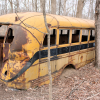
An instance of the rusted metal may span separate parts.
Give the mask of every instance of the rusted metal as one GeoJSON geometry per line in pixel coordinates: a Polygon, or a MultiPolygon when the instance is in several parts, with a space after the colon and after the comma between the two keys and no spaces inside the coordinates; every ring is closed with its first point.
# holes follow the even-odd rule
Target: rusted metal
{"type": "MultiPolygon", "coordinates": [[[[48,72],[47,65],[47,47],[43,47],[43,43],[45,36],[46,29],[45,29],[43,21],[43,17],[41,13],[22,13],[17,15],[19,15],[18,19],[14,14],[13,17],[9,15],[9,17],[3,16],[0,17],[0,25],[8,25],[8,29],[6,34],[5,32],[5,37],[3,38],[4,42],[2,40],[3,45],[0,49],[2,54],[0,54],[1,59],[3,57],[1,60],[2,64],[0,67],[0,79],[5,82],[6,82],[7,86],[16,88],[21,89],[25,89],[36,86],[40,86],[44,84],[49,84],[48,72]],[[9,40],[9,32],[14,35],[13,36],[12,40],[9,40]],[[41,25],[37,18],[36,20],[35,19],[36,16],[40,16],[40,20],[42,24],[41,25]],[[40,25],[42,27],[39,31],[35,29],[34,28],[35,26],[37,29],[40,25]],[[34,27],[33,28],[29,28],[26,24],[32,25],[34,27]],[[10,19],[8,23],[6,20],[7,17],[7,19],[12,18],[12,22],[10,19]],[[36,22],[34,26],[34,21],[37,21],[36,22]],[[32,17],[34,17],[32,21],[31,20],[32,17]],[[31,24],[29,23],[32,22],[31,24]]],[[[94,60],[94,55],[95,55],[94,51],[95,49],[93,45],[94,41],[92,42],[87,41],[89,42],[82,44],[79,40],[79,43],[71,43],[71,39],[70,37],[70,42],[68,45],[64,44],[60,45],[59,42],[59,29],[64,28],[62,29],[67,29],[71,30],[74,29],[78,29],[83,30],[81,29],[86,29],[90,30],[95,28],[94,25],[94,21],[89,20],[85,21],[81,19],[72,18],[66,17],[59,17],[58,15],[54,15],[48,14],[47,19],[52,29],[53,29],[53,26],[57,31],[57,38],[55,46],[51,46],[51,64],[53,80],[58,77],[59,77],[62,72],[67,65],[72,64],[76,69],[94,60]],[[91,27],[89,24],[87,26],[87,22],[91,23],[91,27]],[[71,21],[74,20],[75,22],[71,21]],[[79,22],[75,21],[78,20],[79,22]],[[56,20],[51,20],[54,19],[56,20]],[[86,46],[89,45],[88,47],[86,46]],[[92,57],[91,55],[92,52],[92,57]]],[[[1,37],[0,40],[1,42],[1,37]]]]}
{"type": "Polygon", "coordinates": [[[11,44],[10,48],[11,52],[18,51],[22,51],[22,45],[23,45],[27,44],[28,40],[27,37],[26,32],[22,27],[13,25],[14,26],[12,26],[8,28],[12,28],[14,37],[13,42],[11,44]]]}
{"type": "Polygon", "coordinates": [[[9,47],[9,43],[5,43],[4,45],[3,43],[3,62],[7,60],[8,60],[8,55],[9,47]]]}

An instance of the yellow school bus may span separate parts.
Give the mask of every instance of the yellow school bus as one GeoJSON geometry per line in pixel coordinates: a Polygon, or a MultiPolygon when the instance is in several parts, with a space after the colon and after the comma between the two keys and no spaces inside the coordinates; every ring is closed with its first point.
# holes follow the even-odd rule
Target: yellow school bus
{"type": "MultiPolygon", "coordinates": [[[[48,55],[47,38],[47,34],[46,36],[47,31],[44,22],[43,14],[42,13],[32,12],[25,12],[27,13],[9,14],[0,16],[0,80],[5,83],[8,87],[11,87],[19,89],[29,89],[27,88],[33,87],[40,86],[44,84],[49,84],[48,70],[47,53],[48,55]]],[[[94,21],[92,20],[75,18],[71,17],[55,15],[51,14],[47,14],[46,16],[48,25],[50,25],[51,34],[50,37],[50,58],[51,68],[53,80],[59,76],[61,74],[65,67],[71,64],[72,65],[77,69],[91,62],[95,59],[95,41],[94,30],[95,28],[94,21]]]]}

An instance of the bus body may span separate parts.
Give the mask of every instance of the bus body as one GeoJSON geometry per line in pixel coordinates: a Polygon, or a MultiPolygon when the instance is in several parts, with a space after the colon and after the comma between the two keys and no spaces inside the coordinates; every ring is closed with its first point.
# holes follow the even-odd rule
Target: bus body
{"type": "MultiPolygon", "coordinates": [[[[0,68],[0,80],[5,83],[8,87],[11,87],[19,89],[27,89],[31,87],[41,86],[41,85],[45,84],[49,84],[48,69],[47,54],[48,56],[47,37],[47,31],[44,22],[43,14],[42,13],[32,12],[25,12],[27,13],[9,14],[1,16],[0,17],[0,68]]],[[[50,53],[51,57],[50,58],[51,68],[53,80],[59,76],[61,74],[65,67],[71,64],[72,65],[77,69],[91,62],[95,59],[95,45],[94,28],[95,30],[94,22],[93,20],[89,20],[70,17],[56,15],[48,14],[46,16],[48,25],[51,25],[50,30],[51,30],[50,41],[50,53]]]]}

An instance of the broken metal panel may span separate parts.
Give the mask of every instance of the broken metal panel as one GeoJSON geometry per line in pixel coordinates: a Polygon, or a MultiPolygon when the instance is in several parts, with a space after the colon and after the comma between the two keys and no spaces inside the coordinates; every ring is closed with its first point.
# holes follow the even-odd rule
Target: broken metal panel
{"type": "Polygon", "coordinates": [[[18,52],[22,51],[22,45],[23,45],[27,44],[28,40],[27,37],[27,33],[22,27],[15,25],[12,26],[8,28],[11,28],[13,30],[13,34],[14,38],[11,44],[10,49],[11,52],[18,52]]]}
{"type": "Polygon", "coordinates": [[[3,43],[3,62],[7,60],[8,60],[8,58],[9,46],[10,44],[9,43],[5,43],[4,45],[3,43]]]}
{"type": "Polygon", "coordinates": [[[4,37],[7,31],[7,25],[1,25],[0,30],[0,37],[4,37]]]}
{"type": "MultiPolygon", "coordinates": [[[[26,89],[30,87],[38,86],[49,83],[48,71],[47,62],[47,48],[43,47],[43,41],[45,36],[44,33],[46,33],[46,29],[44,25],[43,15],[39,13],[19,13],[19,18],[16,18],[15,14],[8,15],[8,18],[5,14],[4,18],[0,16],[0,21],[1,19],[6,20],[2,23],[0,23],[0,25],[8,25],[7,33],[4,34],[6,34],[3,42],[3,58],[4,62],[2,63],[2,67],[0,67],[0,77],[2,81],[6,82],[9,87],[12,87],[20,89],[26,89]],[[13,36],[11,42],[9,36],[9,31],[13,36]],[[9,20],[10,16],[11,18],[13,17],[12,21],[9,20]],[[20,25],[16,25],[14,24],[19,24],[20,22],[20,25]],[[35,27],[39,29],[39,31],[35,28],[35,27]],[[22,21],[18,20],[20,18],[22,21]],[[30,26],[31,24],[32,28],[28,26],[30,26]],[[29,24],[27,27],[27,25],[25,24],[29,24]]],[[[72,37],[71,39],[72,30],[70,32],[70,37],[69,42],[70,44],[66,45],[60,45],[59,47],[59,27],[61,27],[65,29],[69,27],[72,29],[76,29],[80,27],[89,29],[90,28],[94,28],[94,22],[91,23],[91,25],[87,24],[90,20],[84,20],[75,18],[65,17],[49,14],[51,15],[47,15],[47,21],[50,25],[51,23],[51,29],[54,25],[57,32],[57,34],[56,45],[50,47],[51,55],[51,64],[53,80],[59,76],[63,70],[67,65],[72,64],[77,68],[81,67],[89,62],[93,61],[95,53],[94,52],[94,46],[95,48],[94,41],[90,42],[92,43],[86,42],[85,42],[81,44],[80,42],[71,44],[71,41],[72,37]],[[93,56],[91,54],[92,52],[93,56]]]]}

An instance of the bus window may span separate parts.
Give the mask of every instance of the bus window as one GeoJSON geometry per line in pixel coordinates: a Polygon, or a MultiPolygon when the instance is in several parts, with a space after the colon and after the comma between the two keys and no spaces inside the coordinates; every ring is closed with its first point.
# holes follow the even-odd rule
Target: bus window
{"type": "Polygon", "coordinates": [[[72,43],[74,43],[79,42],[80,32],[80,30],[72,30],[72,43]]]}
{"type": "MultiPolygon", "coordinates": [[[[52,29],[54,30],[51,30],[50,40],[50,44],[51,46],[56,45],[56,32],[57,34],[56,29],[52,29]]],[[[47,36],[49,35],[46,35],[43,42],[43,46],[46,47],[47,45],[47,36]]]]}
{"type": "Polygon", "coordinates": [[[93,30],[91,30],[90,37],[90,41],[95,40],[95,31],[93,30]]]}
{"type": "Polygon", "coordinates": [[[69,34],[70,30],[60,30],[59,33],[59,44],[68,44],[69,42],[69,34]]]}
{"type": "Polygon", "coordinates": [[[13,34],[13,30],[10,28],[9,28],[6,39],[6,43],[11,43],[12,42],[14,37],[13,34]]]}
{"type": "Polygon", "coordinates": [[[88,39],[89,30],[82,30],[82,42],[89,40],[88,39]]]}

